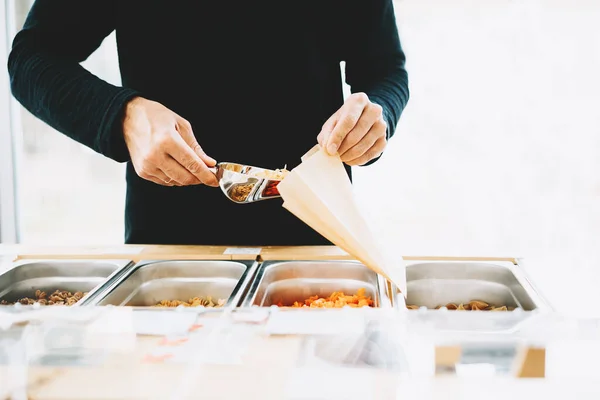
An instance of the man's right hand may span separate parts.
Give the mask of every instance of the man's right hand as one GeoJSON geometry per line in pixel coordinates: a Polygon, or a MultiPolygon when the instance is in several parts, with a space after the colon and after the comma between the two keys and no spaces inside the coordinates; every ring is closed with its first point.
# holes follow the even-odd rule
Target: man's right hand
{"type": "Polygon", "coordinates": [[[216,165],[216,161],[205,154],[195,137],[189,122],[159,103],[138,97],[127,103],[124,120],[124,138],[130,154],[135,170],[140,177],[158,184],[166,186],[182,186],[203,184],[218,187],[217,176],[208,168],[216,165]]]}

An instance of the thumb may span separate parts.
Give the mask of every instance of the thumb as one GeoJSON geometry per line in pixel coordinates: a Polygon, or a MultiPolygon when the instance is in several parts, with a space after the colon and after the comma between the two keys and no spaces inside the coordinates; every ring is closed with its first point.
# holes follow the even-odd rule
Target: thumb
{"type": "Polygon", "coordinates": [[[179,133],[184,140],[208,167],[212,167],[216,165],[216,160],[215,160],[207,155],[197,141],[195,136],[192,130],[191,125],[188,121],[181,119],[177,124],[177,129],[179,133]]]}
{"type": "Polygon", "coordinates": [[[192,147],[195,152],[205,163],[208,167],[213,167],[217,164],[216,160],[206,154],[200,145],[196,142],[196,144],[192,147]]]}
{"type": "Polygon", "coordinates": [[[334,113],[324,124],[320,132],[317,137],[317,141],[322,148],[325,149],[329,139],[329,137],[336,125],[338,120],[338,112],[334,113]]]}

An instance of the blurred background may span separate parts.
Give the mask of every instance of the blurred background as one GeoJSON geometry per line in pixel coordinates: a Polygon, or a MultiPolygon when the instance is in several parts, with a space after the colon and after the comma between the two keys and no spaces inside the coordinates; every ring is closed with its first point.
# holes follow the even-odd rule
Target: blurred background
{"type": "MultiPolygon", "coordinates": [[[[408,58],[411,99],[387,151],[377,165],[356,169],[355,191],[377,234],[386,245],[398,247],[403,255],[476,255],[524,257],[527,270],[547,296],[569,296],[570,301],[554,305],[572,309],[575,301],[588,310],[600,299],[600,291],[595,289],[600,279],[600,83],[600,1],[589,0],[395,0],[401,40],[408,58]]],[[[124,167],[58,134],[10,100],[7,84],[2,82],[2,145],[0,149],[3,240],[35,244],[122,244],[125,188],[124,167]]],[[[115,39],[112,34],[84,66],[109,82],[120,84],[115,39]]],[[[21,27],[32,0],[5,0],[6,43],[21,27]]]]}

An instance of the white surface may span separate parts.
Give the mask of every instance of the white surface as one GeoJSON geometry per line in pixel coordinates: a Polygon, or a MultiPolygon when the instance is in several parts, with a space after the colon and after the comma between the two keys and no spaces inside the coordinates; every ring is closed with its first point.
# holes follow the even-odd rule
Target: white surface
{"type": "Polygon", "coordinates": [[[498,379],[474,378],[470,377],[460,380],[439,378],[432,380],[411,378],[398,384],[397,399],[417,399],[422,400],[437,399],[452,400],[456,399],[465,400],[480,400],[483,396],[486,400],[527,399],[541,399],[545,398],[556,399],[567,399],[588,400],[597,399],[600,394],[600,384],[591,381],[572,379],[567,380],[512,379],[498,379]]]}
{"type": "Polygon", "coordinates": [[[197,318],[198,314],[187,312],[177,312],[173,313],[169,312],[153,311],[136,311],[132,313],[133,328],[136,334],[141,335],[166,336],[173,335],[179,335],[186,334],[197,318]]]}
{"type": "Polygon", "coordinates": [[[365,327],[365,322],[358,313],[354,313],[352,309],[340,313],[339,310],[317,310],[320,312],[307,313],[302,310],[278,310],[274,307],[265,327],[265,333],[272,335],[287,335],[291,334],[312,335],[328,335],[337,334],[360,333],[364,331],[365,327]]]}
{"type": "MultiPolygon", "coordinates": [[[[461,379],[445,378],[422,379],[410,377],[398,380],[395,398],[399,400],[410,399],[479,400],[483,397],[487,400],[525,399],[529,400],[541,398],[559,399],[596,400],[600,395],[600,384],[589,380],[573,379],[523,379],[470,377],[461,379]]],[[[372,369],[349,368],[345,369],[302,369],[298,368],[287,383],[286,399],[319,400],[354,397],[372,399],[376,390],[376,371],[372,369]]]]}
{"type": "Polygon", "coordinates": [[[316,400],[354,398],[368,400],[376,400],[374,389],[376,383],[375,375],[372,370],[364,370],[353,368],[349,368],[341,370],[328,369],[298,368],[288,380],[286,385],[285,400],[316,400]]]}
{"type": "Polygon", "coordinates": [[[569,340],[565,340],[548,344],[546,351],[546,377],[551,379],[556,378],[592,378],[598,381],[600,377],[600,372],[597,367],[598,360],[600,356],[600,342],[596,341],[569,340]]]}

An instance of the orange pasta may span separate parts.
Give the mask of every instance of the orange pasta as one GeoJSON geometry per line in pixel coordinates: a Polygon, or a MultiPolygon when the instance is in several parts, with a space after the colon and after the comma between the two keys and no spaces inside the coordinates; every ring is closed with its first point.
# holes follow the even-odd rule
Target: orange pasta
{"type": "MultiPolygon", "coordinates": [[[[295,308],[342,308],[346,306],[355,308],[364,307],[372,307],[374,303],[370,296],[366,296],[366,288],[360,288],[355,295],[347,295],[342,292],[334,292],[329,296],[324,298],[317,295],[309,297],[302,302],[295,301],[290,307],[295,308]]],[[[278,307],[284,307],[282,303],[278,303],[278,307]]]]}

